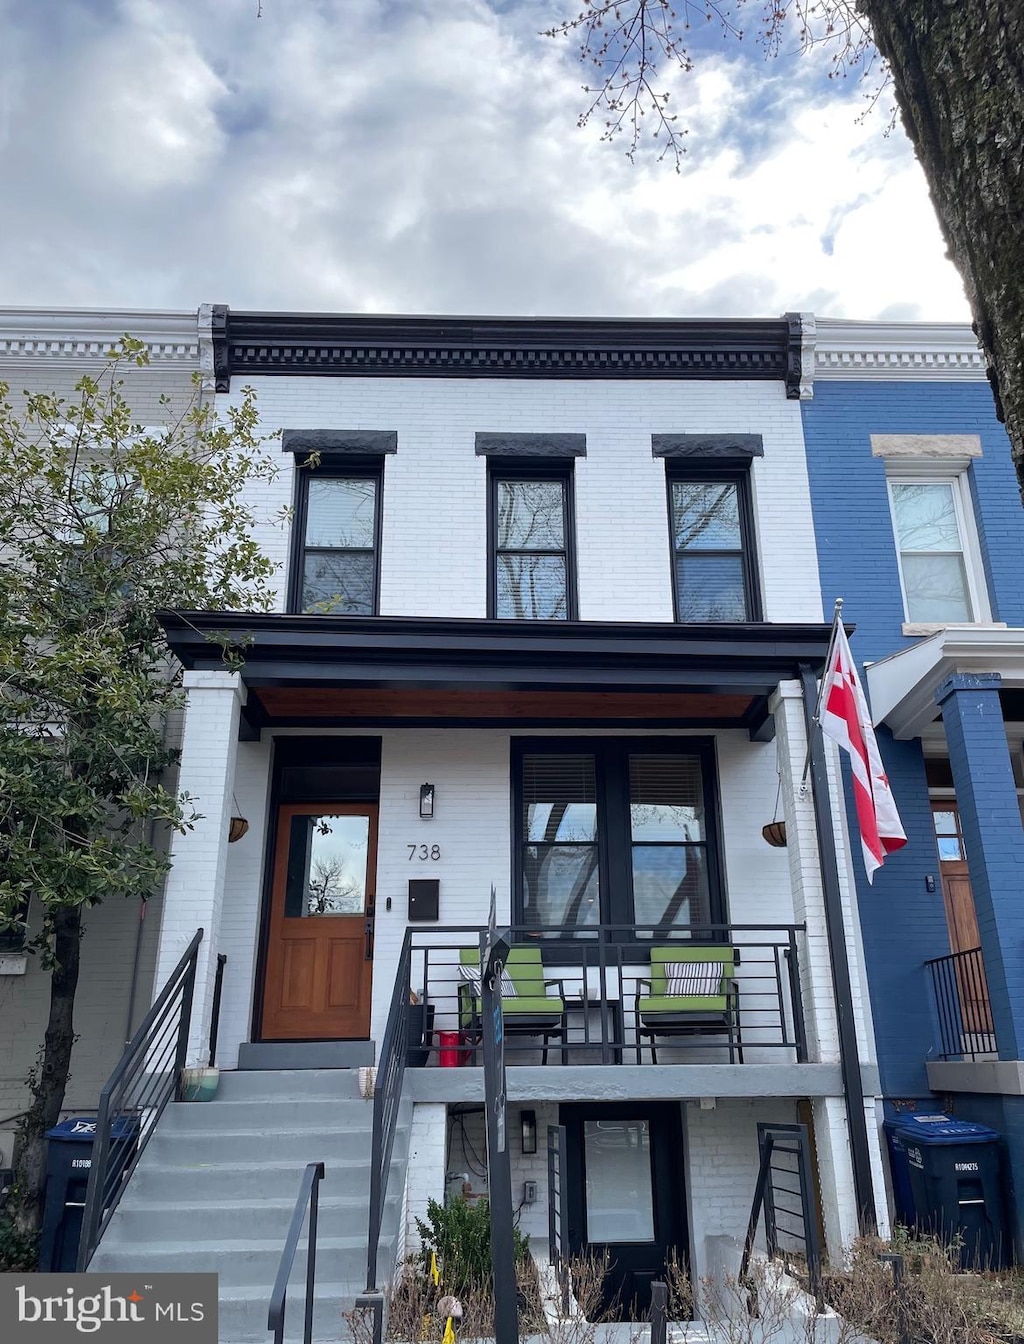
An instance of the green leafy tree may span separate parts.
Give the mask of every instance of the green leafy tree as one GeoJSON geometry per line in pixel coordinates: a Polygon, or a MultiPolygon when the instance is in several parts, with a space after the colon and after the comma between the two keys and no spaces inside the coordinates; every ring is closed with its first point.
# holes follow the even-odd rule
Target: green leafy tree
{"type": "Polygon", "coordinates": [[[0,694],[0,931],[38,928],[27,945],[51,975],[49,1015],[36,1066],[29,1078],[31,1105],[20,1126],[15,1178],[14,1223],[20,1233],[38,1227],[45,1174],[45,1131],[57,1121],[63,1102],[75,1036],[74,1010],[83,923],[90,909],[106,899],[145,898],[158,889],[168,866],[165,843],[169,830],[186,830],[196,816],[190,798],[165,786],[176,755],[165,743],[164,720],[182,694],[157,615],[163,609],[266,609],[272,567],[253,539],[254,516],[244,500],[247,487],[275,471],[258,438],[256,406],[250,390],[222,422],[203,401],[197,377],[188,408],[176,414],[165,399],[166,427],[155,433],[134,423],[125,394],[125,369],[148,362],[141,342],[125,337],[100,378],[83,377],[70,398],[28,394],[18,410],[0,384],[0,694]]]}
{"type": "Polygon", "coordinates": [[[679,169],[686,128],[678,122],[667,86],[673,73],[689,73],[700,59],[691,40],[695,26],[717,30],[726,38],[743,38],[745,29],[773,56],[794,44],[826,46],[832,53],[832,76],[864,72],[874,93],[889,79],[902,122],[923,170],[949,253],[963,280],[979,341],[986,355],[999,418],[1005,421],[1020,487],[1024,493],[1024,59],[1024,7],[1019,0],[576,0],[552,1],[552,14],[571,12],[553,24],[547,35],[574,38],[589,79],[584,89],[589,101],[579,123],[603,117],[603,139],[622,137],[631,155],[648,135],[679,169]]]}

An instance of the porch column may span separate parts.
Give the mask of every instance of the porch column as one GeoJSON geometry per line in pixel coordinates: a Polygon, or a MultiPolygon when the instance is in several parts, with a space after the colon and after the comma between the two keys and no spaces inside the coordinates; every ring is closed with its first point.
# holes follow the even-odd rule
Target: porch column
{"type": "Polygon", "coordinates": [[[1024,838],[999,696],[1001,677],[995,674],[954,674],[941,684],[935,696],[942,713],[977,917],[999,1059],[1021,1060],[1024,1043],[1024,978],[1014,970],[1024,938],[1024,838]]]}
{"type": "MultiPolygon", "coordinates": [[[[800,980],[810,1061],[840,1064],[840,1035],[825,908],[824,883],[813,796],[810,786],[802,787],[807,744],[803,689],[800,681],[781,681],[769,705],[774,716],[795,921],[806,925],[805,946],[801,949],[800,980]]],[[[850,1134],[850,1119],[843,1096],[812,1098],[822,1202],[829,1255],[838,1259],[860,1233],[850,1134]]],[[[847,948],[852,952],[856,945],[845,863],[838,863],[847,948]]],[[[859,1046],[868,1054],[858,977],[847,1010],[854,1013],[859,1046]]],[[[877,1124],[868,1126],[868,1160],[873,1171],[880,1169],[877,1124]]],[[[839,816],[839,798],[835,770],[828,769],[833,816],[839,816]]],[[[886,1212],[879,1202],[880,1185],[873,1181],[876,1218],[884,1228],[886,1212]]],[[[838,851],[843,854],[843,836],[837,826],[835,838],[838,851]]],[[[873,1098],[856,1102],[874,1114],[873,1098]]]]}
{"type": "Polygon", "coordinates": [[[191,1065],[206,1065],[225,879],[228,837],[236,761],[240,711],[246,692],[238,672],[186,671],[182,680],[187,693],[178,784],[179,792],[188,793],[197,812],[201,814],[191,830],[173,835],[170,854],[171,868],[166,881],[153,998],[158,995],[199,926],[205,930],[199,949],[187,1063],[191,1065]]]}

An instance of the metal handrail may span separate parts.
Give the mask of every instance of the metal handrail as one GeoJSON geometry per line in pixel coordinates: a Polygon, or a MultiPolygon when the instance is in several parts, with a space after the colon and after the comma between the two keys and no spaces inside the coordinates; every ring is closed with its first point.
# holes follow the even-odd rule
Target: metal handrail
{"type": "Polygon", "coordinates": [[[268,1309],[268,1331],[273,1332],[274,1344],[282,1344],[284,1336],[288,1283],[291,1275],[296,1250],[308,1204],[309,1208],[303,1344],[311,1344],[312,1338],[315,1286],[319,1185],[325,1174],[325,1164],[321,1161],[306,1165],[279,1265],[268,1309]]]}
{"type": "Polygon", "coordinates": [[[547,1150],[548,1166],[548,1212],[549,1258],[559,1286],[562,1312],[566,1316],[569,1311],[569,1268],[567,1255],[568,1199],[568,1186],[566,1174],[567,1129],[565,1125],[549,1125],[547,1150]]]}
{"type": "Polygon", "coordinates": [[[928,960],[924,963],[930,974],[938,1018],[942,1059],[974,1059],[981,1055],[996,1054],[998,1046],[995,1033],[982,949],[978,947],[964,950],[928,960]]]}
{"type": "Polygon", "coordinates": [[[78,1272],[84,1272],[169,1100],[180,1097],[180,1081],[186,1058],[198,954],[204,931],[200,927],[127,1047],[100,1094],[94,1142],[76,1267],[78,1272]],[[125,1121],[124,1130],[112,1138],[111,1130],[120,1121],[125,1121]]]}
{"type": "Polygon", "coordinates": [[[820,1311],[822,1307],[822,1251],[818,1221],[815,1214],[810,1155],[810,1140],[807,1126],[802,1124],[776,1124],[758,1123],[760,1159],[755,1191],[741,1261],[739,1277],[741,1283],[746,1280],[757,1228],[763,1209],[765,1221],[765,1236],[768,1255],[773,1258],[778,1254],[780,1236],[799,1244],[806,1263],[809,1285],[820,1311]],[[795,1158],[795,1167],[774,1168],[772,1160],[776,1153],[795,1158]],[[797,1180],[797,1189],[775,1181],[776,1172],[797,1180]],[[799,1208],[788,1207],[778,1196],[797,1196],[799,1208]],[[779,1226],[780,1214],[790,1225],[779,1226]]]}
{"type": "Polygon", "coordinates": [[[378,1060],[374,1091],[372,1134],[366,1289],[368,1293],[377,1290],[376,1282],[381,1228],[409,1045],[409,1018],[412,930],[407,928],[400,955],[393,994],[378,1060]]]}

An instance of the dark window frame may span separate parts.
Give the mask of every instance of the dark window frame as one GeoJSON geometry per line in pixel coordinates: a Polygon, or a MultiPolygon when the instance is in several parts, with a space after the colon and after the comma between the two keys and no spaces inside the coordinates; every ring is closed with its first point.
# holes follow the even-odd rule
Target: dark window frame
{"type": "MultiPolygon", "coordinates": [[[[706,823],[705,851],[707,866],[709,914],[712,926],[728,924],[728,904],[723,865],[724,846],[715,738],[711,737],[594,737],[515,737],[511,738],[512,844],[512,904],[514,923],[528,925],[524,902],[523,859],[525,816],[523,789],[523,757],[533,754],[555,755],[594,754],[597,779],[597,838],[601,926],[634,924],[632,845],[629,820],[629,759],[631,755],[690,755],[699,757],[706,823]]],[[[633,944],[639,949],[649,949],[652,940],[648,937],[633,944]]],[[[552,939],[544,945],[557,945],[558,939],[552,939]]]]}
{"type": "MultiPolygon", "coordinates": [[[[666,489],[668,533],[674,620],[678,623],[687,623],[680,618],[678,575],[678,558],[681,553],[676,547],[673,484],[677,482],[727,483],[736,485],[741,545],[741,563],[746,611],[743,623],[758,623],[764,620],[757,554],[757,534],[750,480],[749,464],[711,462],[696,464],[691,460],[666,459],[666,489]]],[[[711,550],[699,552],[704,555],[735,554],[734,550],[716,552],[711,550]]],[[[717,624],[732,624],[736,622],[713,622],[717,624]]]]}
{"type": "Polygon", "coordinates": [[[373,616],[379,614],[384,468],[384,457],[361,458],[348,456],[343,458],[323,458],[318,466],[305,466],[297,460],[293,498],[293,519],[290,550],[290,573],[288,585],[288,613],[303,614],[302,595],[305,555],[309,552],[349,551],[365,554],[367,548],[346,548],[306,547],[305,540],[308,510],[309,482],[314,479],[373,479],[375,484],[371,610],[367,613],[321,613],[325,615],[360,615],[373,616]]]}
{"type": "MultiPolygon", "coordinates": [[[[488,489],[487,538],[488,565],[487,588],[487,609],[489,618],[497,619],[497,580],[498,558],[497,536],[499,483],[510,481],[530,482],[537,481],[558,481],[563,485],[563,550],[508,551],[512,554],[563,555],[565,560],[566,586],[566,616],[562,618],[536,618],[551,624],[578,620],[578,609],[574,491],[574,458],[555,461],[487,458],[488,489]]],[[[502,617],[511,620],[532,618],[502,617]]]]}

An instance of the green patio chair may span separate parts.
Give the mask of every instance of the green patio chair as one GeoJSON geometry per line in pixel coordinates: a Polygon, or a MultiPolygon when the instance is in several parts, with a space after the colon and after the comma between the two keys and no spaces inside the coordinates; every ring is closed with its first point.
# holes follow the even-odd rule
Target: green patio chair
{"type": "MultiPolygon", "coordinates": [[[[502,1008],[505,1035],[539,1036],[543,1038],[542,1062],[547,1065],[550,1038],[562,1040],[562,1063],[567,1064],[565,994],[562,980],[545,978],[540,948],[531,946],[514,946],[510,949],[503,976],[502,1008]]],[[[460,1027],[478,1045],[482,1032],[481,1026],[479,980],[474,984],[471,978],[474,970],[479,974],[479,949],[460,950],[460,973],[464,977],[458,989],[460,1027]]]]}
{"type": "Polygon", "coordinates": [[[653,1063],[657,1063],[656,1037],[727,1035],[730,1062],[743,1061],[738,988],[734,973],[738,958],[735,948],[721,945],[701,946],[679,943],[650,949],[650,976],[638,978],[635,1011],[637,1042],[637,1063],[641,1062],[642,1038],[648,1039],[653,1063]]]}

